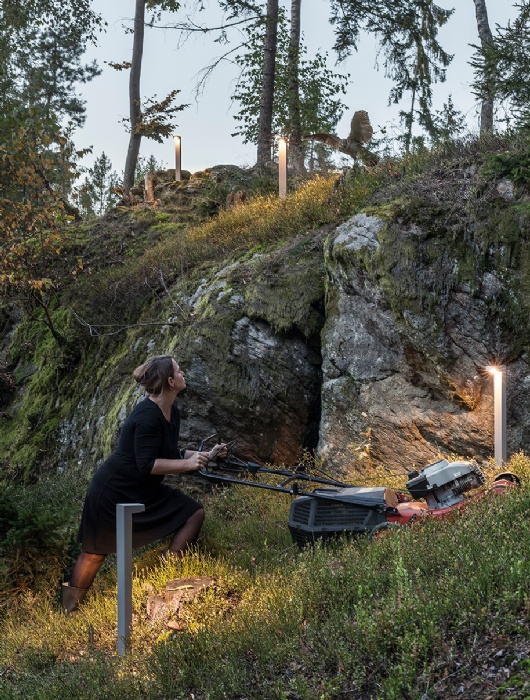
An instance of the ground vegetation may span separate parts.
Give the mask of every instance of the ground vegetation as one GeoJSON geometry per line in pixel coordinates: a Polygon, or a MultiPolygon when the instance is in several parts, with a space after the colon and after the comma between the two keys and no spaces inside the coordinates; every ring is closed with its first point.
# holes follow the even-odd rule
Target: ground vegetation
{"type": "MultiPolygon", "coordinates": [[[[127,696],[130,700],[187,697],[219,699],[229,697],[314,700],[350,697],[387,700],[454,697],[524,699],[528,688],[528,582],[530,574],[526,555],[529,533],[525,526],[529,495],[527,486],[501,497],[486,497],[448,521],[423,523],[370,540],[363,537],[299,551],[291,544],[286,524],[289,503],[284,496],[236,486],[205,495],[208,521],[200,544],[180,562],[164,560],[162,545],[137,553],[135,560],[132,649],[124,659],[116,656],[115,562],[109,559],[82,611],[66,619],[59,611],[52,565],[42,568],[37,551],[30,553],[22,540],[1,545],[4,571],[16,554],[35,570],[36,582],[2,609],[3,634],[0,643],[0,691],[6,699],[54,698],[63,693],[83,694],[95,700],[127,696]],[[146,612],[148,595],[163,588],[167,580],[198,575],[209,575],[216,583],[176,613],[171,625],[149,619],[146,612]]],[[[41,510],[37,500],[52,494],[60,499],[66,483],[53,479],[25,498],[26,505],[41,510]]],[[[529,479],[528,457],[517,454],[508,466],[529,479]]],[[[2,499],[2,527],[15,519],[2,499]]],[[[49,529],[48,545],[56,531],[49,529]]],[[[21,505],[16,523],[23,519],[21,505]]]]}

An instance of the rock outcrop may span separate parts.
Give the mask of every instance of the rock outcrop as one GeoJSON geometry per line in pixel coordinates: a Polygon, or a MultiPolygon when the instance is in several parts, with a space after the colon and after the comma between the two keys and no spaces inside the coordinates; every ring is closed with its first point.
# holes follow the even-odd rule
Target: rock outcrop
{"type": "Polygon", "coordinates": [[[420,466],[450,453],[485,459],[492,454],[493,432],[492,380],[485,367],[496,360],[512,356],[508,371],[509,443],[512,452],[526,446],[530,422],[523,409],[530,399],[527,356],[514,357],[513,339],[491,309],[505,287],[492,273],[485,273],[480,293],[473,293],[470,285],[456,282],[451,289],[446,281],[447,269],[436,259],[422,263],[422,246],[430,233],[413,226],[388,225],[383,220],[361,214],[342,225],[330,239],[328,247],[328,301],[323,341],[322,416],[319,447],[335,466],[352,468],[352,457],[357,457],[357,467],[375,462],[397,471],[420,466]],[[412,294],[399,297],[400,310],[393,302],[392,287],[414,285],[419,281],[424,305],[412,294]],[[385,248],[408,250],[409,263],[385,268],[385,248]],[[435,293],[441,284],[447,291],[442,296],[435,293]],[[428,298],[437,296],[437,303],[429,305],[428,298]]]}
{"type": "MultiPolygon", "coordinates": [[[[451,454],[488,460],[493,444],[492,381],[483,368],[495,362],[507,365],[509,452],[528,449],[530,441],[530,376],[527,353],[530,325],[529,220],[525,195],[508,181],[484,182],[473,166],[422,175],[405,186],[391,184],[375,193],[370,207],[335,228],[323,228],[266,249],[260,247],[221,261],[198,265],[188,274],[174,275],[169,288],[163,277],[150,303],[115,275],[110,290],[102,287],[101,297],[120,314],[133,293],[140,313],[117,334],[112,330],[86,346],[78,339],[65,349],[61,367],[48,368],[44,359],[48,348],[32,339],[32,353],[12,329],[0,348],[12,362],[0,367],[1,408],[6,418],[0,437],[4,450],[0,460],[12,470],[38,461],[43,467],[66,468],[77,462],[92,471],[114,446],[118,430],[140,393],[134,388],[130,372],[150,354],[173,352],[186,372],[188,389],[179,399],[182,416],[182,441],[193,448],[207,435],[238,441],[239,452],[258,460],[293,464],[305,449],[319,449],[330,472],[351,474],[372,465],[399,473],[451,454]]],[[[175,194],[188,197],[198,178],[190,178],[181,187],[162,177],[155,191],[159,203],[175,194]]],[[[141,236],[165,225],[160,213],[144,226],[141,236]]],[[[128,238],[140,235],[134,228],[124,234],[124,261],[128,238]]],[[[178,235],[177,228],[162,235],[178,235]]]]}

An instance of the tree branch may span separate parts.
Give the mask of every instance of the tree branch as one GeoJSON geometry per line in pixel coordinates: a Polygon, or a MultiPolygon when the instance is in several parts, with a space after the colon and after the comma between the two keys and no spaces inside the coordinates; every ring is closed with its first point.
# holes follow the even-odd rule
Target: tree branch
{"type": "Polygon", "coordinates": [[[175,326],[179,324],[169,321],[165,322],[153,322],[130,324],[126,325],[118,324],[93,324],[83,319],[72,309],[70,309],[78,322],[81,325],[89,329],[89,333],[93,337],[114,336],[125,330],[132,328],[155,326],[175,326]],[[100,332],[96,330],[98,328],[115,328],[119,330],[109,332],[100,332]]]}

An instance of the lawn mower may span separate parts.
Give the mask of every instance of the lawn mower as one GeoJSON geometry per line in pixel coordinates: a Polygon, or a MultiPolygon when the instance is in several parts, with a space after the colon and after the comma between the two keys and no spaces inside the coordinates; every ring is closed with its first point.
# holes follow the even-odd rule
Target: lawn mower
{"type": "Polygon", "coordinates": [[[348,484],[323,475],[310,473],[304,465],[297,465],[289,469],[274,469],[232,455],[233,444],[228,446],[227,456],[211,460],[207,467],[196,472],[202,477],[219,484],[237,484],[281,492],[294,496],[290,509],[288,525],[293,541],[301,547],[316,540],[333,538],[340,534],[367,534],[371,537],[384,530],[409,525],[424,517],[443,518],[465,506],[469,499],[481,496],[488,492],[501,493],[520,484],[520,477],[510,472],[504,472],[496,476],[488,489],[485,485],[486,479],[478,464],[470,461],[448,461],[443,459],[409,473],[406,485],[407,493],[384,487],[364,487],[348,484]],[[261,476],[280,477],[279,483],[273,484],[258,480],[261,476]],[[302,486],[317,486],[312,491],[306,490],[302,486]],[[470,496],[465,495],[472,491],[476,492],[470,496]]]}

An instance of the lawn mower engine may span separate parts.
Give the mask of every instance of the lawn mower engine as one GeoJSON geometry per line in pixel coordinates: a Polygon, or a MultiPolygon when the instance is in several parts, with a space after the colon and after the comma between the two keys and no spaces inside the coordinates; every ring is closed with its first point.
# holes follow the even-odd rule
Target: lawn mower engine
{"type": "Polygon", "coordinates": [[[344,533],[357,534],[373,530],[387,521],[387,512],[394,512],[398,502],[397,494],[391,489],[384,487],[352,487],[317,489],[310,495],[298,496],[291,505],[288,525],[293,541],[301,547],[318,539],[325,540],[344,533]]]}
{"type": "Polygon", "coordinates": [[[465,461],[457,462],[449,462],[444,459],[426,466],[419,471],[411,471],[408,476],[407,489],[414,499],[425,499],[429,510],[435,510],[454,507],[460,502],[464,500],[464,493],[479,487],[485,483],[486,479],[480,468],[472,462],[465,461]]]}

